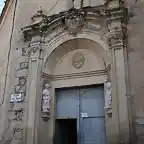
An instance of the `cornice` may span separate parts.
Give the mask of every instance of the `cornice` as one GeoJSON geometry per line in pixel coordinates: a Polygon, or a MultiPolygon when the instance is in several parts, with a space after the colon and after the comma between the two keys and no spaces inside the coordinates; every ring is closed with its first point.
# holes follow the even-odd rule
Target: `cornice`
{"type": "Polygon", "coordinates": [[[49,34],[53,31],[58,27],[63,29],[64,31],[66,30],[70,32],[70,34],[74,35],[75,36],[84,26],[85,21],[88,20],[93,17],[93,19],[102,18],[108,19],[107,20],[107,25],[113,21],[119,20],[123,23],[126,23],[127,21],[127,10],[122,4],[116,5],[110,7],[110,2],[114,3],[115,0],[111,0],[111,1],[102,6],[90,7],[85,7],[81,9],[79,9],[73,8],[67,11],[60,12],[59,14],[55,14],[50,16],[45,15],[42,10],[38,11],[31,19],[32,19],[32,24],[25,27],[21,29],[24,37],[24,41],[31,41],[32,37],[37,36],[41,36],[41,37],[45,36],[49,34]]]}
{"type": "Polygon", "coordinates": [[[32,37],[38,35],[43,36],[45,35],[52,30],[59,26],[64,28],[64,29],[69,31],[73,34],[75,34],[83,27],[83,23],[88,15],[92,15],[96,18],[97,17],[106,17],[107,13],[106,14],[105,8],[104,6],[100,6],[98,7],[87,7],[80,9],[73,8],[67,11],[61,12],[58,14],[53,15],[49,16],[45,15],[43,12],[44,11],[38,11],[32,18],[33,23],[32,24],[25,27],[21,29],[24,36],[25,41],[31,40],[32,37]],[[76,31],[76,32],[74,31],[75,29],[76,31]]]}
{"type": "Polygon", "coordinates": [[[66,74],[57,75],[49,74],[43,71],[42,76],[42,77],[46,78],[46,77],[50,79],[52,80],[50,81],[62,80],[67,79],[71,79],[82,78],[96,76],[106,75],[108,71],[110,71],[111,68],[109,64],[106,69],[102,70],[93,71],[85,72],[76,73],[66,74]]]}

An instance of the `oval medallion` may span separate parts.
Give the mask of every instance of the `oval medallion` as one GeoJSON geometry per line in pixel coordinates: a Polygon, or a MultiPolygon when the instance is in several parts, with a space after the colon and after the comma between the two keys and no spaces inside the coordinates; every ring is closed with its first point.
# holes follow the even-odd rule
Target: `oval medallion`
{"type": "Polygon", "coordinates": [[[84,65],[85,59],[85,58],[82,52],[77,52],[73,55],[72,62],[73,67],[77,68],[75,69],[79,69],[84,65]]]}

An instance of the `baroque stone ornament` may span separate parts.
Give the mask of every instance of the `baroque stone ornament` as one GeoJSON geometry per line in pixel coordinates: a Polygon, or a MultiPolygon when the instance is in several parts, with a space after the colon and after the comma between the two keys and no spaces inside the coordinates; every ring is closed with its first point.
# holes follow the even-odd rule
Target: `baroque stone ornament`
{"type": "Polygon", "coordinates": [[[15,93],[19,93],[17,94],[22,93],[25,95],[26,91],[27,77],[26,76],[23,76],[18,78],[19,80],[19,84],[15,86],[15,93]]]}
{"type": "Polygon", "coordinates": [[[25,47],[27,48],[22,48],[22,56],[28,56],[29,52],[29,48],[25,47]]]}
{"type": "Polygon", "coordinates": [[[81,52],[77,52],[73,55],[72,62],[73,67],[75,67],[77,69],[83,68],[81,67],[83,66],[85,62],[85,58],[83,53],[81,52]]]}
{"type": "Polygon", "coordinates": [[[26,62],[21,62],[20,64],[20,68],[21,70],[26,69],[28,69],[28,64],[30,63],[26,62]]]}
{"type": "Polygon", "coordinates": [[[92,7],[83,7],[79,9],[74,8],[74,7],[67,11],[60,12],[60,13],[49,16],[45,14],[42,10],[38,11],[31,19],[32,19],[32,24],[26,26],[21,29],[23,34],[24,42],[29,41],[31,40],[33,36],[46,36],[57,29],[62,28],[62,31],[68,30],[69,31],[71,35],[76,36],[78,32],[80,32],[84,25],[84,23],[87,25],[87,21],[86,24],[84,21],[88,18],[85,17],[88,16],[90,14],[95,19],[96,16],[100,17],[104,17],[107,15],[108,15],[106,10],[104,6],[96,6],[92,7]]]}
{"type": "Polygon", "coordinates": [[[70,33],[71,34],[75,36],[82,28],[84,24],[84,17],[85,13],[78,10],[74,8],[71,9],[66,13],[65,18],[65,22],[66,26],[68,29],[70,33]]]}
{"type": "Polygon", "coordinates": [[[41,44],[41,42],[39,41],[37,42],[31,43],[30,46],[31,47],[30,51],[30,55],[31,59],[35,59],[39,57],[40,58],[44,57],[43,56],[43,50],[41,44]]]}
{"type": "Polygon", "coordinates": [[[25,131],[21,128],[14,128],[13,131],[13,139],[20,141],[18,142],[23,141],[23,131],[25,131]]]}
{"type": "Polygon", "coordinates": [[[20,109],[15,111],[14,110],[15,116],[13,120],[17,121],[21,121],[22,122],[24,114],[24,109],[20,109]]]}

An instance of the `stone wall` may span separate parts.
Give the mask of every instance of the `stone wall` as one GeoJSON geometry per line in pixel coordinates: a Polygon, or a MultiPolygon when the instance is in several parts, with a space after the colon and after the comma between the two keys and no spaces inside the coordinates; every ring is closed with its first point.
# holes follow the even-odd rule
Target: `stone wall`
{"type": "MultiPolygon", "coordinates": [[[[10,40],[12,33],[13,18],[14,14],[14,3],[12,2],[10,2],[10,4],[3,20],[0,26],[0,139],[4,137],[5,136],[5,132],[3,131],[4,125],[4,120],[5,110],[4,112],[5,106],[5,101],[6,99],[4,98],[6,93],[7,93],[5,85],[6,84],[6,80],[9,76],[6,77],[7,72],[8,74],[8,55],[10,56],[11,41],[10,40]]],[[[6,121],[6,126],[8,126],[8,124],[6,121]]]]}
{"type": "Polygon", "coordinates": [[[144,60],[144,15],[144,0],[140,0],[136,2],[128,0],[129,11],[129,15],[130,17],[128,25],[128,33],[127,31],[128,39],[128,50],[127,48],[128,54],[129,73],[130,83],[130,95],[132,98],[132,106],[133,120],[135,127],[136,132],[138,137],[137,136],[137,140],[138,144],[143,144],[144,140],[144,64],[143,66],[144,60]]]}

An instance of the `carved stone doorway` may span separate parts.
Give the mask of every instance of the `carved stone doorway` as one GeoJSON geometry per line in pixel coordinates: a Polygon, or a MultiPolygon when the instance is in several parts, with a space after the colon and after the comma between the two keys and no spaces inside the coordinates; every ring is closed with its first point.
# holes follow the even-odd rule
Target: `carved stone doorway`
{"type": "Polygon", "coordinates": [[[119,7],[116,8],[114,13],[110,10],[107,11],[111,14],[112,18],[104,12],[103,13],[103,8],[98,9],[94,7],[91,12],[89,8],[85,8],[82,10],[78,10],[74,9],[74,12],[76,14],[76,18],[80,16],[85,19],[79,19],[83,21],[83,22],[78,32],[73,34],[73,27],[69,27],[75,21],[74,17],[70,17],[70,15],[73,10],[68,12],[64,12],[59,15],[54,16],[50,17],[44,17],[51,23],[43,23],[46,21],[40,21],[38,25],[33,25],[34,27],[29,26],[24,28],[24,36],[28,38],[27,41],[31,38],[30,44],[31,54],[29,64],[29,81],[34,80],[33,85],[29,82],[28,87],[27,96],[30,97],[29,102],[28,121],[28,125],[32,126],[32,130],[30,132],[32,139],[27,139],[27,144],[33,144],[34,140],[36,136],[35,129],[38,129],[38,125],[41,125],[43,129],[39,129],[39,131],[46,131],[47,135],[40,136],[40,138],[45,137],[51,143],[53,138],[54,130],[55,88],[78,86],[85,84],[87,85],[104,83],[108,75],[109,75],[112,81],[112,118],[106,118],[107,128],[106,128],[108,139],[114,143],[119,143],[122,139],[126,144],[129,140],[129,124],[128,105],[127,98],[125,95],[127,91],[126,82],[125,72],[124,53],[124,43],[123,39],[125,34],[124,27],[124,20],[122,24],[123,17],[119,16],[125,13],[125,9],[119,9],[119,7]],[[41,114],[36,111],[41,106],[37,104],[40,103],[39,95],[41,95],[40,84],[42,88],[42,86],[45,80],[51,84],[51,94],[52,100],[51,111],[51,115],[47,125],[41,120],[35,119],[41,114]],[[37,31],[33,31],[33,28],[36,26],[37,31]],[[43,82],[41,82],[41,74],[43,77],[43,82]],[[108,31],[106,28],[106,23],[108,27],[108,31]],[[31,98],[31,95],[34,95],[34,98],[31,98]],[[33,113],[34,117],[30,118],[33,113]],[[66,23],[68,19],[69,23],[66,23]]]}
{"type": "MultiPolygon", "coordinates": [[[[110,57],[109,50],[102,47],[97,43],[92,40],[78,37],[74,39],[65,40],[65,42],[62,42],[59,46],[55,48],[50,53],[49,51],[45,60],[43,71],[43,82],[45,83],[49,83],[51,86],[51,96],[52,100],[51,105],[51,116],[53,115],[55,117],[50,117],[48,121],[48,125],[50,126],[48,133],[52,136],[56,135],[55,134],[55,118],[56,112],[55,114],[56,108],[55,110],[56,104],[56,98],[55,89],[58,88],[65,88],[79,86],[98,84],[104,84],[105,80],[110,73],[110,57]]],[[[104,110],[104,105],[103,108],[104,110]]]]}

